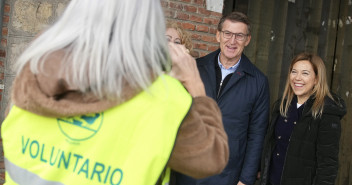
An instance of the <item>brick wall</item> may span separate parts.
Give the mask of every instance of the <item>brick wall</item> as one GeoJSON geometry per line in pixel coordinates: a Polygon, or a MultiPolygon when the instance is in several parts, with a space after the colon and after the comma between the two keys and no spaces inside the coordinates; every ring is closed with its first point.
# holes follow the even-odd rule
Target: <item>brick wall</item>
{"type": "MultiPolygon", "coordinates": [[[[3,20],[2,24],[3,24],[2,30],[2,34],[0,48],[0,84],[5,84],[4,80],[5,72],[6,51],[7,44],[8,30],[9,16],[11,8],[10,5],[5,3],[3,12],[4,10],[3,20]]],[[[2,144],[2,140],[0,137],[0,184],[3,184],[4,182],[5,176],[3,150],[2,144]]],[[[2,86],[0,89],[0,102],[2,101],[4,90],[2,86]]]]}
{"type": "Polygon", "coordinates": [[[222,15],[223,14],[211,11],[206,9],[206,0],[162,0],[162,5],[164,9],[165,15],[167,20],[171,20],[178,23],[184,28],[192,34],[193,49],[192,56],[197,57],[203,56],[207,54],[211,51],[218,49],[218,44],[215,37],[218,22],[222,15]]]}

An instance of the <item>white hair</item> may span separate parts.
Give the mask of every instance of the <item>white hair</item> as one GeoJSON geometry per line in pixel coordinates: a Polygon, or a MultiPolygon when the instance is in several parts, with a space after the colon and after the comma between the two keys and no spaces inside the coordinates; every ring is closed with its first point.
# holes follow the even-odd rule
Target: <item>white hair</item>
{"type": "Polygon", "coordinates": [[[65,56],[63,59],[64,71],[70,79],[69,82],[73,87],[78,87],[80,91],[85,92],[89,91],[102,98],[117,98],[121,95],[122,89],[126,84],[135,89],[146,89],[152,82],[155,77],[160,75],[164,69],[168,70],[171,65],[168,52],[167,43],[165,36],[165,24],[163,12],[160,4],[160,0],[71,0],[61,18],[52,26],[31,43],[19,58],[16,64],[18,74],[28,62],[33,73],[37,73],[41,70],[46,57],[56,51],[65,51],[65,56]]]}

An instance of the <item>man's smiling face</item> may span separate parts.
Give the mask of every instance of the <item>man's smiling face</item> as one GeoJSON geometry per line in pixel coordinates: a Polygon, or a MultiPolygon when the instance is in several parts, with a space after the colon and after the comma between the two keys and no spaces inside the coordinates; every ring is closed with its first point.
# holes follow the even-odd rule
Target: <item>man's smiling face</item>
{"type": "Polygon", "coordinates": [[[221,55],[221,60],[231,61],[232,62],[236,62],[239,60],[244,49],[249,43],[251,39],[251,36],[249,35],[247,25],[241,22],[232,22],[229,20],[225,20],[223,24],[222,29],[221,31],[217,31],[216,36],[217,41],[220,43],[221,55]],[[237,40],[236,41],[236,36],[232,34],[232,37],[228,39],[224,37],[224,32],[229,32],[237,34],[245,34],[246,36],[243,41],[237,40]]]}

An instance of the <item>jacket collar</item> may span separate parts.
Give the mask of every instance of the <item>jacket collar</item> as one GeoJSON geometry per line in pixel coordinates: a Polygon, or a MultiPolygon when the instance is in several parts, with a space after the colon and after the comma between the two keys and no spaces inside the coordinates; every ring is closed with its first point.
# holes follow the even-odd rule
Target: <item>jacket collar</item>
{"type": "MultiPolygon", "coordinates": [[[[327,114],[339,116],[341,119],[346,113],[346,106],[344,100],[336,94],[332,93],[333,99],[329,98],[331,97],[326,96],[324,100],[324,105],[323,114],[327,114]]],[[[303,113],[302,111],[302,116],[307,117],[312,116],[312,112],[311,109],[315,100],[315,95],[311,95],[306,102],[301,106],[304,106],[303,113]]],[[[281,99],[275,103],[274,110],[279,113],[279,108],[281,100],[281,99]]],[[[291,105],[293,102],[292,100],[291,105]]],[[[297,96],[293,97],[296,98],[296,97],[297,96]]]]}
{"type": "MultiPolygon", "coordinates": [[[[245,54],[242,53],[241,58],[241,62],[237,69],[235,73],[238,73],[238,75],[242,75],[242,73],[244,73],[254,76],[255,72],[254,66],[250,61],[245,54]]],[[[198,65],[205,65],[208,67],[214,67],[214,62],[218,63],[217,62],[219,53],[220,53],[220,49],[217,50],[205,56],[200,58],[200,60],[204,60],[205,61],[198,65]]]]}
{"type": "MultiPolygon", "coordinates": [[[[303,106],[302,116],[311,116],[311,108],[313,104],[314,100],[314,96],[310,96],[308,100],[303,104],[300,106],[303,106]]],[[[280,113],[280,109],[281,99],[283,98],[281,98],[275,103],[274,110],[274,111],[278,113],[279,115],[280,113]]],[[[292,105],[297,104],[297,96],[294,96],[291,101],[290,104],[290,106],[294,106],[292,105]]],[[[286,103],[287,99],[285,99],[284,101],[284,105],[286,103]]]]}

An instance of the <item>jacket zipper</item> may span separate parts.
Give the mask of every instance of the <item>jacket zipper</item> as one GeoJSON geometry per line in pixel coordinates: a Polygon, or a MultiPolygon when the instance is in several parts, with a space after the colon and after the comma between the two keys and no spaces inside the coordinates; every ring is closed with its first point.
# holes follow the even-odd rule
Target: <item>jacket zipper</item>
{"type": "Polygon", "coordinates": [[[220,83],[219,89],[217,95],[217,100],[219,97],[220,93],[223,81],[223,79],[220,83]]]}

